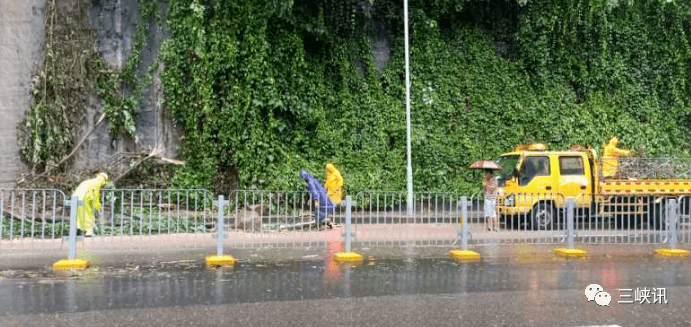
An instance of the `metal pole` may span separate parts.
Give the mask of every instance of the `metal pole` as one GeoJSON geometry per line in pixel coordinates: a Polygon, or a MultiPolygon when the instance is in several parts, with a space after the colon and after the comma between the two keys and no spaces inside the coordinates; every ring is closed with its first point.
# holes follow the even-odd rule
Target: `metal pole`
{"type": "Polygon", "coordinates": [[[411,124],[410,101],[410,86],[409,53],[409,39],[408,16],[408,1],[404,0],[404,8],[405,52],[405,67],[406,107],[406,120],[407,138],[406,142],[407,146],[407,214],[410,216],[413,212],[413,190],[411,154],[411,124]]]}
{"type": "Polygon", "coordinates": [[[575,199],[570,197],[566,199],[565,206],[567,218],[566,220],[567,224],[567,249],[574,249],[574,234],[575,226],[574,221],[575,199]]]}
{"type": "Polygon", "coordinates": [[[223,254],[223,242],[225,237],[224,234],[224,215],[223,213],[225,204],[229,202],[228,200],[224,200],[224,196],[219,194],[218,203],[218,207],[217,230],[217,256],[221,257],[223,254]]]}
{"type": "Polygon", "coordinates": [[[352,220],[351,198],[350,196],[346,196],[345,200],[346,210],[346,220],[345,243],[345,252],[351,252],[351,243],[352,239],[351,226],[352,220]]]}
{"type": "MultiPolygon", "coordinates": [[[[2,239],[2,233],[4,225],[4,219],[5,215],[4,210],[5,207],[4,202],[4,190],[0,190],[0,239],[2,239]]],[[[10,229],[8,234],[9,236],[9,240],[11,240],[13,236],[12,234],[12,230],[10,229]]],[[[55,224],[52,225],[55,226],[55,224]]]]}
{"type": "Polygon", "coordinates": [[[70,218],[69,237],[68,260],[74,260],[76,256],[77,217],[77,213],[79,204],[78,196],[72,196],[70,203],[70,218]]]}
{"type": "Polygon", "coordinates": [[[666,221],[668,228],[668,247],[671,249],[675,249],[677,245],[676,220],[677,222],[677,203],[676,199],[669,199],[666,208],[667,212],[666,213],[666,221]]]}
{"type": "Polygon", "coordinates": [[[461,217],[463,225],[462,229],[461,240],[461,249],[465,251],[468,249],[469,228],[468,225],[469,223],[467,218],[468,216],[468,202],[466,197],[461,197],[461,217]]]}

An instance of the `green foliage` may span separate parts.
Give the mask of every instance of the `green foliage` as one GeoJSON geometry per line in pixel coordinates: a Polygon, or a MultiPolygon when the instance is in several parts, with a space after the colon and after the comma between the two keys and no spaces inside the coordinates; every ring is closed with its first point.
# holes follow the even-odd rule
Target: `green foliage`
{"type": "Polygon", "coordinates": [[[69,222],[57,222],[53,223],[47,222],[35,222],[23,220],[18,220],[5,216],[4,218],[0,218],[0,239],[6,239],[8,240],[21,237],[42,238],[48,239],[57,238],[64,236],[69,235],[69,222]]]}
{"type": "Polygon", "coordinates": [[[157,0],[139,0],[141,15],[133,40],[133,47],[122,69],[111,68],[99,56],[94,47],[97,42],[97,32],[92,26],[89,13],[91,2],[87,0],[78,0],[64,5],[56,6],[51,2],[46,4],[45,52],[44,67],[33,79],[32,92],[33,101],[20,128],[21,157],[37,173],[56,169],[65,170],[69,163],[62,160],[74,149],[76,137],[84,124],[89,95],[95,92],[103,101],[103,110],[106,116],[111,137],[116,138],[123,134],[136,139],[135,126],[136,110],[144,90],[151,84],[151,72],[159,67],[155,62],[144,75],[136,73],[141,61],[141,53],[149,34],[149,26],[154,18],[160,21],[157,0]]]}
{"type": "Polygon", "coordinates": [[[211,228],[206,225],[204,218],[196,217],[147,217],[143,219],[135,219],[131,217],[120,216],[115,218],[117,222],[116,226],[108,225],[104,225],[96,224],[94,230],[94,234],[98,236],[127,235],[151,235],[177,233],[199,233],[210,232],[211,228]]]}
{"type": "MultiPolygon", "coordinates": [[[[212,229],[205,223],[210,218],[198,217],[168,217],[164,214],[159,216],[151,215],[147,215],[143,219],[122,215],[117,215],[113,218],[116,223],[115,225],[95,223],[94,234],[98,236],[113,235],[150,235],[174,233],[199,233],[208,232],[212,229]]],[[[10,219],[4,219],[0,225],[0,239],[11,239],[25,237],[51,239],[69,235],[69,222],[44,223],[25,221],[17,221],[11,222],[10,219]]]]}
{"type": "MultiPolygon", "coordinates": [[[[618,135],[626,147],[644,147],[648,155],[689,155],[689,35],[691,27],[691,4],[682,1],[532,0],[446,1],[432,0],[410,4],[412,147],[415,190],[469,192],[479,187],[479,176],[465,168],[475,160],[495,157],[519,144],[542,141],[554,149],[579,144],[600,148],[609,137],[618,135]]],[[[170,37],[162,46],[161,59],[166,68],[161,75],[168,107],[176,123],[185,131],[179,149],[187,164],[176,171],[175,184],[181,187],[209,187],[220,169],[237,169],[240,188],[304,189],[298,174],[302,168],[323,179],[323,166],[333,161],[342,171],[349,194],[371,189],[398,190],[405,189],[406,157],[404,58],[402,7],[399,1],[313,1],[296,3],[282,0],[233,2],[188,0],[171,0],[168,9],[170,37]],[[384,40],[388,43],[390,58],[380,71],[371,44],[384,40]]]]}
{"type": "Polygon", "coordinates": [[[84,119],[87,94],[90,88],[92,74],[90,68],[97,54],[93,50],[94,41],[97,36],[88,19],[87,0],[79,0],[69,5],[57,6],[52,2],[46,4],[46,17],[44,55],[43,67],[32,80],[31,94],[33,101],[26,114],[26,118],[20,126],[21,157],[34,173],[54,169],[63,169],[67,163],[62,163],[58,166],[60,159],[69,153],[74,143],[72,131],[78,128],[83,123],[84,119]]]}
{"type": "Polygon", "coordinates": [[[141,54],[149,35],[149,27],[151,20],[158,17],[158,0],[138,0],[141,16],[136,28],[135,34],[133,38],[133,47],[122,68],[118,69],[111,67],[100,58],[94,61],[94,69],[97,73],[94,83],[94,87],[98,95],[103,101],[103,110],[108,120],[108,129],[111,137],[116,138],[124,134],[136,140],[136,130],[135,123],[137,107],[144,91],[151,83],[151,73],[159,67],[157,62],[151,65],[145,74],[136,74],[141,62],[141,54]]]}

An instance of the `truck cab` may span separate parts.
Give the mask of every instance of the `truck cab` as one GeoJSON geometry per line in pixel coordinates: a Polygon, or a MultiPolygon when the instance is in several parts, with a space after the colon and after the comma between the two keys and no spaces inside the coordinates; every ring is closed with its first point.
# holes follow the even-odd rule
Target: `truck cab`
{"type": "Polygon", "coordinates": [[[667,229],[665,205],[670,200],[677,200],[683,218],[691,220],[691,177],[687,174],[689,163],[683,160],[672,160],[668,158],[631,158],[630,162],[613,157],[598,158],[596,151],[592,148],[563,151],[547,151],[545,144],[518,145],[512,152],[501,155],[496,161],[502,168],[499,173],[499,195],[497,199],[497,213],[513,225],[526,225],[535,229],[553,229],[564,216],[564,205],[567,198],[575,198],[576,216],[613,219],[619,227],[638,227],[644,224],[656,229],[667,229]],[[603,168],[608,165],[610,170],[610,174],[603,173],[603,168]],[[662,174],[670,170],[672,174],[662,174]]]}
{"type": "Polygon", "coordinates": [[[500,195],[498,201],[499,208],[498,212],[503,216],[522,216],[524,222],[536,229],[548,228],[556,223],[559,210],[563,207],[565,199],[569,197],[575,198],[577,207],[589,208],[593,198],[593,188],[596,183],[593,172],[594,153],[587,151],[547,151],[544,144],[531,144],[517,147],[512,152],[501,155],[497,160],[502,169],[499,174],[500,195]]]}

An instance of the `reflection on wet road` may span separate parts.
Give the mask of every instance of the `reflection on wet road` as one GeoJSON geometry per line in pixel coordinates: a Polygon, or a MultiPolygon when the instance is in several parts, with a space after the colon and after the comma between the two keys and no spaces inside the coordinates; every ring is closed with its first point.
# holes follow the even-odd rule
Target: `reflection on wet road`
{"type": "Polygon", "coordinates": [[[585,286],[596,283],[612,293],[613,303],[620,299],[619,288],[667,288],[667,298],[671,303],[690,300],[688,294],[679,294],[675,290],[687,289],[691,282],[691,264],[682,260],[637,259],[633,261],[607,262],[569,261],[524,264],[487,260],[471,263],[458,263],[448,259],[367,262],[359,266],[336,266],[328,261],[301,261],[285,263],[239,263],[234,269],[208,270],[198,262],[191,262],[145,267],[92,269],[77,276],[56,276],[51,272],[26,272],[19,276],[0,278],[0,314],[21,314],[86,312],[112,309],[169,307],[266,302],[428,294],[432,295],[449,294],[455,297],[478,293],[517,292],[521,294],[525,315],[540,314],[542,309],[531,304],[553,297],[555,302],[567,291],[575,297],[582,297],[585,286]]]}

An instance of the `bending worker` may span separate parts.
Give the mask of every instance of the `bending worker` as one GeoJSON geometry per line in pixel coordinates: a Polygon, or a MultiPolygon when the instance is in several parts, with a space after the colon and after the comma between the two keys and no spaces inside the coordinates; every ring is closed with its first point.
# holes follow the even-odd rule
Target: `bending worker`
{"type": "Polygon", "coordinates": [[[329,163],[325,166],[326,176],[326,181],[324,185],[330,199],[334,204],[338,204],[342,201],[343,193],[343,187],[344,181],[342,176],[336,167],[333,164],[329,163]]]}
{"type": "Polygon", "coordinates": [[[616,173],[617,173],[619,160],[618,157],[623,156],[628,156],[632,154],[632,151],[618,148],[619,142],[618,137],[613,137],[608,144],[604,146],[604,151],[602,161],[602,169],[603,177],[615,177],[616,173]]]}
{"type": "Polygon", "coordinates": [[[78,206],[77,215],[77,228],[83,231],[85,237],[89,237],[93,235],[94,225],[94,212],[101,209],[100,196],[100,190],[108,182],[108,175],[102,172],[95,175],[96,177],[82,182],[72,194],[85,204],[78,206]]]}

